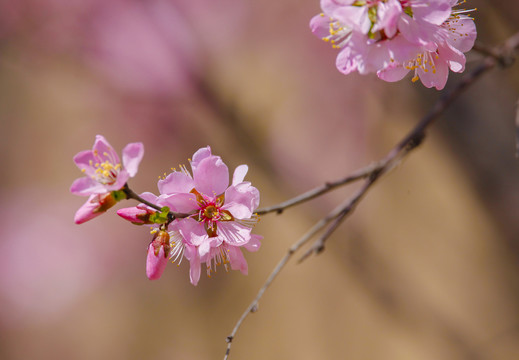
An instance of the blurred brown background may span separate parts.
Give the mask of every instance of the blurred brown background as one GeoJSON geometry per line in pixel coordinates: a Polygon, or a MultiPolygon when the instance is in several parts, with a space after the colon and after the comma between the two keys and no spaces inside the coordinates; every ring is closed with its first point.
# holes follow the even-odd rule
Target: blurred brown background
{"type": "MultiPolygon", "coordinates": [[[[96,134],[103,134],[119,152],[127,142],[143,141],[146,151],[138,176],[130,182],[135,191],[156,191],[157,176],[186,161],[198,147],[208,145],[232,167],[246,162],[250,168],[248,179],[262,191],[262,206],[273,205],[329,180],[337,179],[383,156],[428,110],[440,94],[406,80],[395,84],[383,83],[374,76],[341,75],[334,67],[336,52],[309,32],[308,22],[319,10],[319,1],[99,0],[1,0],[0,5],[0,197],[0,359],[221,359],[225,351],[225,338],[285,250],[313,224],[356,188],[344,189],[282,214],[264,216],[255,231],[265,236],[260,252],[247,255],[250,276],[222,271],[193,288],[188,279],[188,263],[168,267],[161,281],[147,281],[144,269],[149,230],[130,225],[111,212],[79,227],[72,222],[74,213],[85,200],[67,192],[71,182],[81,174],[71,161],[74,153],[91,147],[96,134]]],[[[300,265],[290,264],[261,300],[259,312],[249,317],[235,339],[230,359],[519,359],[519,163],[514,154],[514,107],[519,95],[519,65],[510,69],[493,71],[463,95],[431,130],[426,143],[392,174],[376,185],[349,220],[335,233],[324,253],[300,265]]],[[[471,1],[464,7],[474,7],[480,41],[496,45],[518,30],[519,4],[516,0],[471,1]]],[[[470,52],[467,65],[469,71],[482,57],[470,52]]],[[[451,73],[448,87],[461,78],[451,73]]]]}

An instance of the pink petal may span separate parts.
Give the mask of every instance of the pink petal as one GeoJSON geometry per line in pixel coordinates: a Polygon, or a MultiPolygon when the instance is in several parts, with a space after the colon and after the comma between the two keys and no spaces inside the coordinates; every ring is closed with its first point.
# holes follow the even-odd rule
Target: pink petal
{"type": "Polygon", "coordinates": [[[93,148],[94,154],[95,155],[97,151],[97,156],[101,157],[101,158],[109,160],[113,164],[119,164],[120,160],[118,154],[102,135],[97,135],[93,148]]]}
{"type": "Polygon", "coordinates": [[[330,15],[328,14],[332,14],[335,10],[340,8],[344,6],[348,6],[352,5],[355,0],[321,0],[321,7],[324,13],[330,15]]]}
{"type": "Polygon", "coordinates": [[[251,228],[246,227],[237,223],[233,221],[226,222],[218,222],[218,237],[224,242],[230,245],[237,246],[242,246],[250,241],[251,235],[251,228]]]}
{"type": "Polygon", "coordinates": [[[256,234],[251,234],[251,238],[248,243],[243,246],[249,251],[252,252],[258,251],[261,245],[261,242],[260,242],[263,238],[264,237],[256,234]]]}
{"type": "Polygon", "coordinates": [[[92,194],[99,194],[107,192],[107,189],[101,184],[89,177],[83,177],[75,180],[71,186],[70,190],[73,194],[83,196],[88,196],[92,194]]]}
{"type": "Polygon", "coordinates": [[[472,19],[465,16],[461,16],[455,20],[448,23],[449,29],[447,32],[447,39],[449,42],[449,44],[463,53],[469,51],[474,45],[475,40],[477,35],[475,23],[472,19]]]}
{"type": "Polygon", "coordinates": [[[186,242],[191,245],[198,246],[204,242],[208,241],[209,236],[208,236],[203,224],[198,222],[191,218],[186,218],[178,221],[176,227],[177,225],[178,230],[186,242]]]}
{"type": "Polygon", "coordinates": [[[156,280],[160,278],[163,273],[168,261],[168,259],[164,251],[164,246],[161,244],[158,255],[155,255],[155,250],[153,244],[150,244],[148,248],[147,258],[146,265],[146,273],[147,277],[151,280],[156,280]]]}
{"type": "MultiPolygon", "coordinates": [[[[260,195],[258,190],[247,182],[245,182],[228,188],[225,193],[225,199],[226,203],[223,209],[228,209],[229,211],[232,206],[231,203],[239,204],[245,206],[249,210],[250,214],[244,217],[250,217],[253,212],[259,205],[260,199],[260,195]]],[[[245,218],[240,216],[239,216],[231,211],[232,215],[238,218],[245,218]]]]}
{"type": "Polygon", "coordinates": [[[195,287],[198,283],[200,278],[201,271],[201,267],[200,258],[197,256],[192,256],[190,260],[190,281],[195,287]]]}
{"type": "Polygon", "coordinates": [[[419,69],[418,73],[422,84],[428,88],[434,87],[438,90],[442,90],[445,86],[448,78],[449,70],[447,62],[443,60],[444,61],[436,61],[435,66],[436,64],[436,70],[434,74],[432,71],[424,72],[423,70],[419,69]]]}
{"type": "Polygon", "coordinates": [[[171,173],[164,179],[159,180],[158,183],[159,192],[162,194],[183,193],[188,193],[195,187],[193,178],[184,173],[175,171],[171,173]]]}
{"type": "Polygon", "coordinates": [[[210,157],[203,159],[194,170],[194,174],[195,188],[202,193],[211,196],[222,194],[228,186],[229,182],[229,172],[227,167],[223,162],[220,157],[214,156],[210,156],[210,157]]]}
{"type": "Polygon", "coordinates": [[[188,214],[193,213],[197,208],[198,210],[198,205],[196,201],[196,198],[194,194],[186,193],[178,193],[176,194],[161,196],[160,202],[161,206],[168,206],[171,211],[184,214],[188,214]]]}
{"type": "Polygon", "coordinates": [[[232,185],[236,185],[242,182],[243,182],[244,179],[248,171],[248,166],[246,165],[239,165],[235,170],[233,176],[232,185]]]}
{"type": "Polygon", "coordinates": [[[369,31],[371,26],[371,22],[368,16],[368,6],[346,6],[337,9],[333,13],[332,18],[339,20],[343,24],[350,28],[363,34],[367,34],[369,31]]]}
{"type": "Polygon", "coordinates": [[[388,82],[394,82],[402,80],[409,72],[410,70],[405,68],[400,64],[395,63],[395,64],[390,65],[383,69],[378,72],[377,71],[377,76],[381,79],[388,82]]]}
{"type": "Polygon", "coordinates": [[[139,142],[140,143],[131,143],[125,146],[122,152],[123,164],[124,168],[128,171],[129,177],[134,177],[138,171],[138,167],[143,157],[144,153],[144,148],[143,144],[139,142]]]}
{"type": "Polygon", "coordinates": [[[413,13],[413,17],[417,19],[422,20],[431,24],[436,25],[440,25],[444,23],[450,16],[452,11],[451,0],[427,0],[427,6],[423,6],[426,4],[419,4],[416,6],[412,6],[413,13]]]}
{"type": "Polygon", "coordinates": [[[95,169],[94,165],[97,161],[93,154],[92,150],[85,150],[80,152],[74,156],[73,161],[75,162],[79,169],[83,171],[86,176],[91,177],[95,175],[95,169]]]}
{"type": "Polygon", "coordinates": [[[226,250],[227,250],[227,255],[228,255],[232,271],[233,270],[240,270],[242,274],[247,275],[248,273],[248,266],[247,262],[242,253],[240,248],[233,246],[228,246],[226,250]]]}
{"type": "Polygon", "coordinates": [[[207,147],[201,148],[195,152],[192,159],[191,160],[191,165],[193,172],[194,172],[199,163],[206,158],[212,156],[211,151],[211,149],[208,145],[207,147]]]}
{"type": "Polygon", "coordinates": [[[313,17],[310,22],[310,28],[313,34],[322,39],[330,35],[330,19],[328,16],[324,16],[320,14],[313,17]]]}

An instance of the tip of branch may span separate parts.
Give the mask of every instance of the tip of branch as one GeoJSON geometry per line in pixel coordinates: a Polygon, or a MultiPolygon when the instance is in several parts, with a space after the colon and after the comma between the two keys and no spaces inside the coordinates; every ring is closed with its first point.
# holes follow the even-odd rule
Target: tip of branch
{"type": "Polygon", "coordinates": [[[231,335],[226,337],[226,341],[227,343],[231,343],[232,342],[234,337],[231,335]]]}

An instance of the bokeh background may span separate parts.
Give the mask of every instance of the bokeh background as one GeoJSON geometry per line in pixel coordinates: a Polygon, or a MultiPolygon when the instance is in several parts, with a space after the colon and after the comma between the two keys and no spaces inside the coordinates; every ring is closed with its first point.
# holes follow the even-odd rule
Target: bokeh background
{"type": "MultiPolygon", "coordinates": [[[[150,236],[146,228],[134,227],[111,212],[81,226],[73,225],[73,214],[85,200],[67,192],[72,181],[81,174],[71,160],[76,152],[91,148],[96,134],[103,134],[119,152],[127,142],[143,141],[146,153],[138,175],[130,183],[137,192],[156,191],[156,177],[185,162],[199,147],[208,145],[233,168],[245,162],[250,168],[248,179],[261,190],[263,206],[275,204],[379,159],[425,114],[440,94],[408,79],[396,84],[383,83],[374,76],[342,75],[334,67],[336,52],[309,32],[308,22],[319,10],[319,1],[277,0],[0,0],[0,8],[0,278],[0,359],[223,359],[226,336],[280,258],[307,229],[356,189],[356,184],[278,215],[265,215],[255,231],[265,236],[260,252],[247,255],[250,275],[221,271],[193,287],[188,281],[188,263],[169,267],[160,281],[150,282],[145,275],[145,255],[150,236]]],[[[515,103],[519,97],[519,64],[507,70],[493,70],[450,107],[432,129],[424,145],[375,187],[330,240],[325,252],[299,265],[289,264],[261,301],[259,311],[247,319],[233,343],[231,359],[519,359],[519,162],[515,155],[515,103]]],[[[480,42],[496,45],[519,30],[519,3],[514,0],[471,0],[465,7],[474,7],[480,42]]],[[[476,53],[468,53],[469,71],[482,57],[476,53]]],[[[447,88],[461,78],[451,74],[447,88]]]]}

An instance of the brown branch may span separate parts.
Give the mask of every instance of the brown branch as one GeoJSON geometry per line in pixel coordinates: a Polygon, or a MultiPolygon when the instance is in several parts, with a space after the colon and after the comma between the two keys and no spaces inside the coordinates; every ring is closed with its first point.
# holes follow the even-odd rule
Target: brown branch
{"type": "Polygon", "coordinates": [[[389,172],[422,143],[425,137],[425,133],[429,126],[444,112],[446,108],[480,77],[498,64],[504,67],[510,66],[515,61],[515,53],[519,46],[519,32],[507,40],[504,45],[495,49],[496,53],[485,57],[479,66],[469,73],[465,75],[455,87],[440,97],[433,107],[409,133],[394,147],[387,154],[378,164],[366,167],[341,180],[326,184],[276,206],[259,210],[264,214],[275,211],[279,213],[287,208],[314,198],[345,184],[367,177],[363,185],[356,194],[314,225],[301,239],[291,246],[285,255],[274,269],[254,299],[247,308],[235,325],[231,333],[226,339],[228,344],[225,354],[224,360],[228,359],[233,341],[239,328],[250,313],[256,311],[260,300],[267,289],[279,274],[293,255],[318,232],[331,222],[327,230],[301,258],[300,262],[312,254],[322,252],[325,242],[338,227],[353,211],[375,182],[385,174],[389,172]]]}
{"type": "Polygon", "coordinates": [[[341,186],[360,180],[369,176],[381,165],[378,164],[373,164],[358,170],[346,177],[332,182],[328,182],[322,185],[284,202],[274,206],[262,208],[256,211],[257,215],[262,215],[273,212],[281,213],[288,208],[310,200],[324,194],[341,186]]]}

